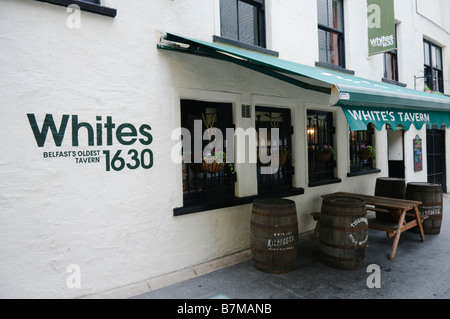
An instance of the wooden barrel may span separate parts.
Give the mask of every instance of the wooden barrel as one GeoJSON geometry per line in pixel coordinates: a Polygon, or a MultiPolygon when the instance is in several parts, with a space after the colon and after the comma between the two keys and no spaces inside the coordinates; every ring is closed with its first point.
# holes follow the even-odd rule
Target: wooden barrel
{"type": "MultiPolygon", "coordinates": [[[[375,196],[387,197],[392,198],[403,199],[405,198],[406,186],[405,179],[397,178],[391,178],[383,177],[381,178],[377,178],[376,182],[375,191],[375,196]]],[[[398,220],[391,215],[387,213],[380,212],[376,212],[376,219],[380,221],[387,222],[397,222],[398,220]]]]}
{"type": "MultiPolygon", "coordinates": [[[[424,220],[423,225],[424,233],[427,235],[436,235],[440,234],[441,227],[443,216],[443,199],[442,188],[440,184],[420,183],[408,183],[406,191],[406,199],[421,201],[423,205],[419,205],[419,211],[421,215],[428,216],[428,218],[424,220]]],[[[411,229],[412,232],[419,232],[418,226],[411,229]]],[[[407,221],[412,219],[408,216],[407,221]]]]}
{"type": "Polygon", "coordinates": [[[298,228],[298,222],[295,202],[289,200],[273,198],[257,199],[253,202],[253,206],[251,220],[251,235],[250,237],[253,266],[260,271],[271,273],[282,273],[294,270],[297,256],[298,228]]]}
{"type": "Polygon", "coordinates": [[[365,262],[366,252],[368,244],[368,223],[365,202],[360,199],[345,197],[328,197],[323,199],[322,204],[319,233],[321,252],[323,262],[331,267],[346,270],[354,270],[362,268],[365,262]]]}

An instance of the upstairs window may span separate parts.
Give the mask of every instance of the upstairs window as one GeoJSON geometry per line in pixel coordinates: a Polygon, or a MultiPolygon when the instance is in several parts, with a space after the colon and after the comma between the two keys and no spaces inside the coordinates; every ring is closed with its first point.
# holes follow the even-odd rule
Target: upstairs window
{"type": "Polygon", "coordinates": [[[330,64],[344,68],[345,68],[344,20],[343,13],[343,0],[317,0],[319,39],[319,61],[323,63],[330,64]]]}
{"type": "Polygon", "coordinates": [[[386,52],[385,55],[385,78],[389,80],[399,82],[398,73],[398,61],[397,50],[392,50],[394,51],[386,52]]]}
{"type": "Polygon", "coordinates": [[[237,41],[250,45],[266,47],[265,34],[265,27],[264,0],[220,0],[221,37],[237,41]]]}
{"type": "Polygon", "coordinates": [[[442,60],[442,49],[438,46],[424,39],[424,66],[425,86],[425,90],[435,91],[439,92],[444,93],[443,67],[442,60]]]}
{"type": "MultiPolygon", "coordinates": [[[[397,49],[384,53],[384,61],[385,71],[384,78],[392,81],[399,82],[398,63],[398,56],[397,49]]],[[[397,34],[397,26],[395,26],[395,31],[397,34]]],[[[394,45],[397,47],[397,44],[394,45]]],[[[397,35],[396,38],[397,40],[397,35]]]]}

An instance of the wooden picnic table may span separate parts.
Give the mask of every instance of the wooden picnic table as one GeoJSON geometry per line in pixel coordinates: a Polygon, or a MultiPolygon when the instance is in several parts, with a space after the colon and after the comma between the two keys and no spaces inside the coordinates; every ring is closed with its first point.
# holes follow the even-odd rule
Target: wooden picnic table
{"type": "Polygon", "coordinates": [[[357,193],[339,192],[338,192],[321,196],[324,197],[348,197],[361,199],[365,201],[367,210],[372,211],[378,211],[388,213],[394,217],[398,222],[397,224],[393,223],[387,223],[372,219],[369,220],[369,228],[386,232],[389,238],[395,237],[392,247],[391,253],[389,257],[392,260],[395,256],[401,233],[415,227],[419,227],[422,242],[425,241],[425,236],[422,225],[423,221],[428,216],[421,216],[419,212],[419,206],[423,203],[420,201],[408,200],[384,197],[358,194],[357,193]],[[412,217],[412,219],[408,221],[406,220],[406,216],[412,217]],[[408,212],[412,210],[414,212],[408,212]]]}

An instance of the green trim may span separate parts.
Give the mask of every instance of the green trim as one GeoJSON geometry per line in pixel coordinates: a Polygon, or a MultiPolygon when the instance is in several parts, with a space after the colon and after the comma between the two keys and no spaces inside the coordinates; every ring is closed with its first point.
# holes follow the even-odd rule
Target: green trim
{"type": "Polygon", "coordinates": [[[186,48],[170,46],[158,44],[158,48],[163,49],[181,52],[191,54],[203,56],[220,60],[232,63],[248,68],[252,70],[266,75],[280,80],[302,88],[306,90],[310,90],[326,94],[330,94],[331,90],[330,88],[313,85],[296,79],[283,74],[277,72],[270,68],[259,65],[246,60],[237,59],[227,54],[225,54],[221,51],[218,51],[206,46],[198,46],[194,44],[190,43],[190,47],[186,49],[186,48]]]}
{"type": "MultiPolygon", "coordinates": [[[[358,111],[388,112],[393,111],[400,113],[412,113],[429,114],[430,123],[426,121],[402,121],[401,116],[392,120],[393,127],[399,124],[409,128],[411,124],[421,128],[425,124],[445,124],[448,128],[450,124],[450,97],[426,92],[413,90],[393,84],[369,80],[323,68],[304,65],[281,59],[276,57],[221,44],[205,42],[175,35],[169,33],[164,36],[158,48],[193,54],[216,59],[236,64],[302,88],[330,95],[330,105],[339,106],[345,110],[350,109],[358,111]],[[312,85],[308,80],[318,81],[323,85],[312,85]]],[[[351,130],[365,130],[367,122],[353,120],[349,122],[351,130]]],[[[371,121],[378,129],[388,122],[384,121],[371,121]]]]}

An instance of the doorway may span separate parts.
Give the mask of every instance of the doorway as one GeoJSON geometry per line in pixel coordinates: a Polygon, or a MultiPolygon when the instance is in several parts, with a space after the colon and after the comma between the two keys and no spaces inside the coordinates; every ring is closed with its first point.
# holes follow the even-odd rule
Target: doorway
{"type": "Polygon", "coordinates": [[[405,178],[405,170],[404,147],[404,130],[397,130],[387,129],[388,139],[388,157],[389,173],[389,177],[394,178],[405,178]]]}
{"type": "Polygon", "coordinates": [[[442,189],[445,194],[447,192],[446,181],[446,172],[445,149],[445,130],[441,129],[440,130],[435,124],[431,129],[427,129],[427,165],[428,183],[438,184],[442,185],[442,189]]]}

